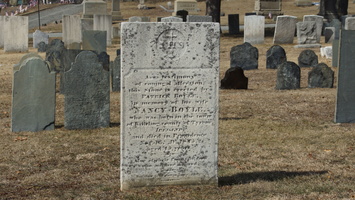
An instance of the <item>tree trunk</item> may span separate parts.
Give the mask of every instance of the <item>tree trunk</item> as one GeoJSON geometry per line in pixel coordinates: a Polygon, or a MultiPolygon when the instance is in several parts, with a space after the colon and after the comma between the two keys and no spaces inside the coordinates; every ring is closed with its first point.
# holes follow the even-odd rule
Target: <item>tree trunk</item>
{"type": "Polygon", "coordinates": [[[340,19],[341,16],[346,15],[347,15],[348,5],[348,0],[320,0],[320,6],[318,15],[325,16],[323,17],[327,19],[330,21],[333,19],[340,19]]]}
{"type": "Polygon", "coordinates": [[[221,4],[221,0],[206,0],[206,15],[208,16],[212,16],[212,21],[220,23],[220,12],[221,4]]]}

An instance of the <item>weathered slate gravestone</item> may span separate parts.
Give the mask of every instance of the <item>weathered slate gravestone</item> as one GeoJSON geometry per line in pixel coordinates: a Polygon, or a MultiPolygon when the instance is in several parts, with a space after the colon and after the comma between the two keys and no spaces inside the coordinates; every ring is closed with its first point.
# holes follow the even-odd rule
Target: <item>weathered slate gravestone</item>
{"type": "Polygon", "coordinates": [[[43,43],[48,44],[49,39],[49,35],[48,34],[43,32],[39,30],[36,30],[33,34],[33,48],[38,48],[38,44],[41,42],[45,42],[43,43]]]}
{"type": "Polygon", "coordinates": [[[63,66],[62,56],[66,50],[66,49],[64,46],[64,42],[59,39],[55,39],[51,41],[51,42],[47,47],[45,60],[50,62],[51,64],[53,69],[58,72],[61,71],[63,71],[64,65],[63,66]]]}
{"type": "Polygon", "coordinates": [[[312,70],[308,72],[308,87],[311,88],[331,88],[333,87],[334,79],[334,71],[324,63],[321,63],[316,66],[312,68],[312,70]]]}
{"type": "Polygon", "coordinates": [[[355,72],[353,54],[355,45],[354,42],[355,34],[355,30],[342,30],[341,33],[339,53],[339,65],[337,83],[337,93],[335,115],[335,123],[355,123],[355,104],[354,106],[355,100],[355,78],[354,80],[355,72]]]}
{"type": "Polygon", "coordinates": [[[355,17],[347,17],[345,20],[344,29],[347,30],[355,30],[355,17]]]}
{"type": "Polygon", "coordinates": [[[333,39],[334,41],[335,35],[335,27],[325,27],[324,32],[325,43],[332,43],[333,39]]]}
{"type": "Polygon", "coordinates": [[[318,57],[313,50],[310,50],[308,49],[301,52],[298,58],[298,63],[299,67],[313,67],[317,65],[318,63],[318,57]]]}
{"type": "Polygon", "coordinates": [[[298,44],[317,44],[317,29],[316,22],[312,21],[306,21],[304,22],[298,22],[297,25],[297,38],[298,44]]]}
{"type": "Polygon", "coordinates": [[[187,19],[186,22],[212,22],[212,16],[207,16],[191,15],[187,15],[187,19]]]}
{"type": "Polygon", "coordinates": [[[230,67],[240,67],[244,70],[258,69],[258,49],[247,42],[246,42],[241,45],[238,45],[231,48],[230,55],[230,67]]]}
{"type": "MultiPolygon", "coordinates": [[[[0,48],[3,48],[4,46],[4,38],[5,32],[3,28],[1,29],[0,30],[0,48]]],[[[0,27],[4,27],[5,25],[5,16],[0,16],[0,27]]]]}
{"type": "Polygon", "coordinates": [[[180,17],[184,20],[182,21],[185,22],[187,21],[187,17],[189,13],[187,10],[179,10],[176,12],[176,16],[180,17]]]}
{"type": "Polygon", "coordinates": [[[297,17],[293,16],[277,16],[275,31],[273,41],[274,44],[291,44],[293,43],[296,27],[297,17]]]}
{"type": "Polygon", "coordinates": [[[121,79],[121,62],[120,55],[118,55],[115,59],[112,64],[112,71],[111,76],[112,84],[112,91],[114,92],[118,92],[120,91],[121,83],[120,85],[121,79]]]}
{"type": "Polygon", "coordinates": [[[85,50],[90,50],[98,52],[96,53],[106,52],[107,48],[107,35],[106,31],[89,30],[87,31],[83,31],[82,45],[82,49],[85,50]]]}
{"type": "Polygon", "coordinates": [[[110,65],[109,67],[110,63],[110,56],[106,53],[108,52],[102,52],[99,54],[98,55],[99,62],[102,64],[104,70],[109,71],[110,65]]]}
{"type": "Polygon", "coordinates": [[[93,30],[102,31],[106,31],[107,36],[106,38],[107,40],[106,45],[111,45],[112,43],[112,37],[113,39],[112,32],[112,16],[110,15],[94,15],[94,19],[93,30]]]}
{"type": "Polygon", "coordinates": [[[242,68],[238,67],[233,67],[235,68],[230,68],[226,71],[225,76],[221,81],[221,84],[220,88],[223,89],[248,89],[248,78],[244,76],[244,71],[242,68]]]}
{"type": "Polygon", "coordinates": [[[103,127],[108,127],[110,122],[110,115],[109,72],[104,69],[97,56],[94,52],[84,51],[79,53],[69,71],[65,72],[64,80],[65,90],[64,127],[68,129],[91,129],[103,127]]]}
{"type": "Polygon", "coordinates": [[[46,52],[47,48],[47,44],[46,43],[42,41],[43,42],[38,43],[37,46],[38,50],[36,51],[41,52],[46,52]]]}
{"type": "Polygon", "coordinates": [[[18,65],[18,70],[14,70],[12,94],[12,132],[28,131],[35,132],[45,130],[53,130],[55,122],[55,73],[51,73],[45,61],[37,56],[31,56],[25,55],[26,59],[22,60],[18,65]]]}
{"type": "Polygon", "coordinates": [[[287,58],[285,50],[280,46],[279,45],[275,45],[268,49],[268,50],[266,54],[266,68],[269,69],[277,69],[278,65],[279,65],[287,61],[287,58]]]}
{"type": "Polygon", "coordinates": [[[161,22],[183,22],[183,19],[179,17],[169,16],[171,17],[165,17],[161,19],[161,22]]]}
{"type": "Polygon", "coordinates": [[[277,70],[277,76],[276,87],[275,89],[279,90],[283,90],[296,89],[300,88],[300,79],[301,71],[299,66],[293,62],[288,61],[286,62],[285,62],[280,65],[279,66],[277,70]]]}
{"type": "Polygon", "coordinates": [[[231,35],[235,35],[239,33],[240,32],[239,25],[239,14],[229,14],[228,16],[228,20],[229,34],[231,35]]]}
{"type": "Polygon", "coordinates": [[[122,23],[122,55],[121,106],[121,189],[125,190],[130,188],[144,186],[198,184],[210,184],[217,185],[218,113],[219,46],[220,28],[218,23],[163,23],[122,23]]]}
{"type": "Polygon", "coordinates": [[[65,47],[69,49],[81,49],[82,36],[82,32],[81,20],[80,15],[63,15],[62,32],[62,37],[65,47]]]}
{"type": "Polygon", "coordinates": [[[5,32],[4,37],[4,51],[7,52],[27,52],[28,50],[28,16],[8,16],[10,17],[5,17],[5,24],[3,28],[0,29],[5,32]]]}
{"type": "Polygon", "coordinates": [[[316,23],[316,38],[317,36],[316,41],[317,39],[316,43],[320,43],[321,34],[323,29],[323,17],[318,15],[304,15],[303,19],[304,23],[306,21],[312,21],[316,23]]]}
{"type": "Polygon", "coordinates": [[[264,43],[265,23],[265,17],[263,16],[252,15],[250,16],[245,16],[244,19],[244,42],[247,42],[251,44],[259,44],[264,43]]]}

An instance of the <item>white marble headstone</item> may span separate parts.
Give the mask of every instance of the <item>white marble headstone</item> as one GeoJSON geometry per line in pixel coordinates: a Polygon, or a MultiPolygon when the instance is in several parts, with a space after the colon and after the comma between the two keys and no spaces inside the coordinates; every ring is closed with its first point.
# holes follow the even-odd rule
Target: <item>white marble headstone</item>
{"type": "Polygon", "coordinates": [[[217,185],[218,114],[219,57],[219,46],[220,28],[218,23],[139,23],[122,23],[121,44],[122,57],[121,90],[121,189],[125,190],[133,187],[167,185],[204,184],[217,185]]]}
{"type": "Polygon", "coordinates": [[[264,43],[265,21],[265,17],[263,16],[251,15],[249,16],[245,16],[244,19],[244,42],[247,42],[251,44],[259,44],[264,43]]]}

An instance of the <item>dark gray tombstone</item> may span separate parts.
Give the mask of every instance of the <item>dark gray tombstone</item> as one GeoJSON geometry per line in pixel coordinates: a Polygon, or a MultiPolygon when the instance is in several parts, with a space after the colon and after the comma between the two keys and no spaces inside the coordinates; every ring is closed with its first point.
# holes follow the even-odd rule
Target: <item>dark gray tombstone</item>
{"type": "Polygon", "coordinates": [[[65,118],[64,123],[65,128],[70,129],[91,129],[103,127],[108,127],[110,122],[110,105],[109,72],[104,69],[97,56],[94,52],[88,51],[84,51],[79,53],[69,71],[65,72],[65,105],[64,114],[65,118]]]}
{"type": "Polygon", "coordinates": [[[117,56],[113,62],[112,65],[112,91],[114,92],[118,92],[120,91],[121,71],[121,61],[120,56],[117,56]]]}
{"type": "Polygon", "coordinates": [[[47,47],[45,60],[50,62],[54,70],[58,72],[62,70],[63,66],[62,61],[62,56],[66,50],[65,45],[64,47],[64,42],[58,39],[55,39],[51,41],[47,47]]]}
{"type": "Polygon", "coordinates": [[[179,10],[176,12],[176,16],[178,16],[182,17],[183,21],[184,22],[188,21],[187,20],[188,11],[184,10],[179,10]]]}
{"type": "Polygon", "coordinates": [[[27,57],[27,59],[22,60],[14,70],[12,101],[12,132],[28,131],[35,132],[45,130],[53,130],[55,122],[55,73],[50,71],[45,61],[37,56],[31,57],[27,57]]]}
{"type": "Polygon", "coordinates": [[[277,69],[278,65],[279,65],[287,61],[286,53],[284,49],[280,46],[279,45],[275,45],[268,49],[268,50],[266,54],[266,68],[269,69],[277,69]]]}
{"type": "Polygon", "coordinates": [[[230,68],[226,71],[225,76],[221,81],[221,85],[220,88],[223,89],[247,89],[248,87],[248,79],[249,78],[245,77],[243,69],[239,67],[233,67],[235,68],[230,68]]]}
{"type": "Polygon", "coordinates": [[[120,56],[121,54],[121,49],[117,49],[116,52],[116,56],[120,56]]]}
{"type": "Polygon", "coordinates": [[[354,55],[355,39],[354,41],[355,35],[355,30],[342,30],[340,39],[338,75],[337,84],[337,96],[336,101],[335,122],[337,123],[355,123],[355,79],[354,55]]]}
{"type": "Polygon", "coordinates": [[[103,68],[107,71],[109,71],[110,60],[110,56],[105,52],[102,52],[98,55],[99,61],[103,66],[103,68]]]}
{"type": "Polygon", "coordinates": [[[339,39],[334,39],[332,43],[332,67],[338,67],[339,61],[339,54],[338,56],[340,46],[338,45],[340,44],[339,39]]]}
{"type": "Polygon", "coordinates": [[[86,30],[88,31],[83,31],[82,44],[83,50],[90,50],[95,51],[99,54],[102,52],[106,52],[107,46],[107,33],[106,31],[92,30],[86,30]]]}
{"type": "Polygon", "coordinates": [[[37,51],[40,52],[46,52],[47,48],[47,44],[44,42],[42,41],[38,43],[37,46],[38,47],[37,51]]]}
{"type": "Polygon", "coordinates": [[[298,58],[298,61],[299,67],[313,67],[317,65],[318,63],[318,57],[313,50],[310,50],[308,49],[301,52],[298,58]]]}
{"type": "Polygon", "coordinates": [[[228,18],[229,34],[231,35],[235,35],[239,33],[240,32],[239,25],[239,14],[230,14],[229,13],[228,18]]]}
{"type": "Polygon", "coordinates": [[[231,48],[230,57],[230,67],[240,67],[244,70],[258,69],[258,49],[247,42],[243,43],[245,44],[235,46],[231,48]]]}
{"type": "Polygon", "coordinates": [[[327,27],[324,29],[324,33],[325,43],[330,43],[334,40],[335,36],[335,27],[327,27]]]}
{"type": "Polygon", "coordinates": [[[274,89],[281,90],[296,89],[300,88],[300,79],[301,71],[299,66],[293,62],[287,61],[280,65],[279,66],[277,70],[277,75],[276,88],[274,89]]]}
{"type": "Polygon", "coordinates": [[[250,13],[245,13],[245,16],[256,15],[258,14],[255,12],[248,12],[250,13]]]}
{"type": "Polygon", "coordinates": [[[333,87],[334,79],[334,71],[324,63],[320,63],[311,70],[308,74],[308,87],[311,88],[331,88],[333,87]]]}

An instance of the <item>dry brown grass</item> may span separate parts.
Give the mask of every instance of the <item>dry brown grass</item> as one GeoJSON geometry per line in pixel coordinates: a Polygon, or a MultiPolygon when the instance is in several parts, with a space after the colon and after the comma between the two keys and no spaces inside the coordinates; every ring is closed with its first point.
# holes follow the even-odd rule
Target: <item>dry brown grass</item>
{"type": "MultiPolygon", "coordinates": [[[[56,129],[52,131],[11,133],[10,128],[12,65],[18,62],[23,54],[0,52],[0,194],[0,199],[165,199],[355,199],[355,193],[355,138],[355,124],[333,124],[336,89],[307,89],[307,74],[310,69],[302,69],[301,90],[280,91],[274,90],[277,71],[265,69],[265,53],[272,45],[272,38],[267,36],[265,44],[255,45],[259,50],[259,69],[244,72],[249,79],[249,90],[220,90],[219,154],[219,186],[175,186],[133,189],[125,192],[119,191],[119,141],[119,93],[111,93],[111,127],[93,130],[66,130],[63,126],[63,96],[57,93],[56,129]]],[[[221,60],[220,77],[224,77],[224,73],[229,67],[229,52],[231,47],[243,43],[242,37],[230,37],[224,34],[221,38],[221,60]]],[[[250,1],[222,1],[222,10],[227,14],[249,12],[250,1]]],[[[123,3],[122,8],[123,16],[144,15],[153,10],[139,11],[135,9],[136,3],[123,3]]],[[[287,53],[288,60],[296,62],[301,49],[296,49],[291,45],[283,45],[287,53]]],[[[112,61],[115,56],[115,50],[120,46],[116,44],[108,49],[112,61]]],[[[299,8],[307,14],[316,14],[310,12],[315,7],[299,8]]],[[[289,11],[303,13],[290,6],[293,1],[289,0],[283,4],[290,4],[289,11]]],[[[157,8],[151,15],[156,16],[166,15],[157,8]]],[[[320,62],[325,62],[330,66],[330,61],[320,57],[320,62]]]]}

